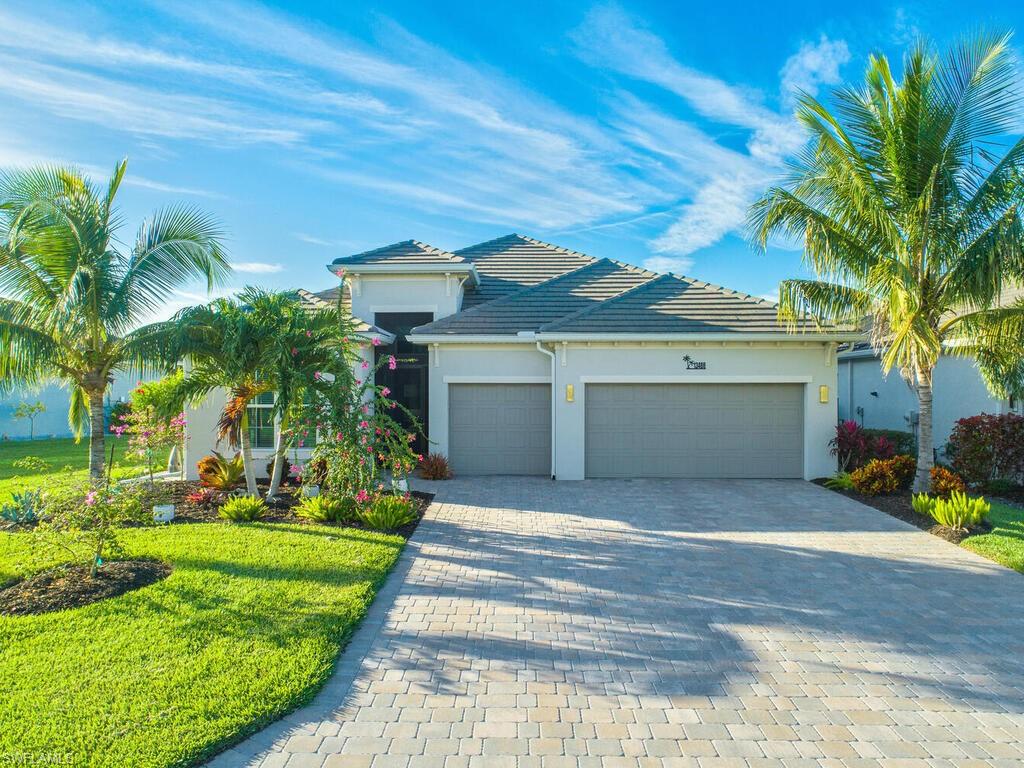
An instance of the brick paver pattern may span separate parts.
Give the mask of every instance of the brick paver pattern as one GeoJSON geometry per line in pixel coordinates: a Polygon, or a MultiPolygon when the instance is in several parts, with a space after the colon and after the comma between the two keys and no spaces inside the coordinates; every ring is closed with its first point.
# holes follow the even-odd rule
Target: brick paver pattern
{"type": "Polygon", "coordinates": [[[277,767],[614,768],[621,766],[1016,766],[1024,764],[1024,577],[832,492],[798,481],[594,481],[566,483],[527,478],[466,478],[430,485],[437,498],[324,690],[313,703],[217,758],[212,765],[277,767]]]}

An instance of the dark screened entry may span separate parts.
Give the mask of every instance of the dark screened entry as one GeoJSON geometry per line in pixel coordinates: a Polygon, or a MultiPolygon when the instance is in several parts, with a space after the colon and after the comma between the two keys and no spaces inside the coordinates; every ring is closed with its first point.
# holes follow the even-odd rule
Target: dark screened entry
{"type": "MultiPolygon", "coordinates": [[[[387,365],[380,366],[376,373],[375,382],[378,386],[386,386],[391,390],[393,398],[412,413],[419,422],[422,430],[413,445],[417,453],[426,453],[429,448],[423,434],[429,435],[428,412],[429,400],[428,374],[429,368],[429,354],[426,347],[409,342],[406,337],[412,328],[432,322],[434,314],[427,312],[384,312],[375,314],[374,325],[395,334],[396,340],[390,345],[382,345],[376,348],[376,361],[394,354],[399,366],[394,370],[390,370],[387,365]]],[[[404,413],[398,412],[395,417],[407,430],[413,427],[404,413]]]]}

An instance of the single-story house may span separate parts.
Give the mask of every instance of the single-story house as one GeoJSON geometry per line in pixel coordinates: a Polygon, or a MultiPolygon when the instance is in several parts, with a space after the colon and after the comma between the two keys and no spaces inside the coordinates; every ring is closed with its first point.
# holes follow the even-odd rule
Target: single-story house
{"type": "MultiPolygon", "coordinates": [[[[688,277],[658,274],[624,262],[591,256],[515,234],[449,252],[412,240],[336,260],[327,267],[342,280],[339,287],[316,293],[302,292],[308,302],[341,300],[362,323],[363,355],[396,354],[398,370],[381,369],[380,379],[422,422],[429,442],[420,448],[446,454],[454,472],[461,475],[508,474],[548,476],[562,480],[615,477],[812,478],[835,473],[835,461],[827,449],[837,421],[837,346],[861,338],[859,334],[802,323],[793,333],[778,322],[775,304],[688,277]]],[[[189,413],[188,467],[213,447],[214,423],[221,404],[211,400],[189,413]]],[[[274,425],[259,415],[269,402],[254,403],[252,432],[257,455],[270,455],[274,425]]]]}

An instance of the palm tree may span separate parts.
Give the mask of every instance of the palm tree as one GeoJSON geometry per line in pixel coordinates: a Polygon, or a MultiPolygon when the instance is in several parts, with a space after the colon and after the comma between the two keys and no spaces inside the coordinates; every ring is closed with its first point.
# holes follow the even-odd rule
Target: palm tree
{"type": "Polygon", "coordinates": [[[116,372],[141,371],[164,366],[168,326],[164,323],[138,327],[145,316],[160,310],[175,289],[202,278],[211,289],[231,272],[223,248],[221,227],[209,217],[189,206],[173,206],[158,212],[142,224],[127,255],[113,245],[122,221],[114,202],[128,163],[119,163],[105,189],[95,185],[74,168],[44,167],[0,173],[0,295],[0,373],[0,388],[28,387],[55,380],[64,382],[72,391],[68,422],[79,440],[88,421],[90,428],[89,470],[92,481],[99,481],[104,475],[104,395],[116,372]]]}
{"type": "Polygon", "coordinates": [[[1008,36],[980,36],[957,46],[943,59],[926,43],[919,43],[905,56],[903,78],[897,82],[884,55],[871,57],[862,88],[845,87],[833,92],[834,112],[806,94],[799,101],[797,117],[810,133],[811,142],[793,164],[791,176],[781,185],[772,188],[751,208],[748,224],[762,249],[776,235],[803,238],[805,260],[820,279],[788,279],[780,284],[780,316],[791,323],[805,313],[822,323],[858,323],[870,317],[870,337],[887,374],[894,366],[916,392],[919,403],[918,461],[915,490],[928,491],[932,464],[932,373],[941,353],[973,356],[991,376],[1007,369],[1013,353],[1019,356],[1024,332],[1024,304],[1000,302],[1004,289],[1024,275],[1024,237],[1019,210],[1024,197],[1024,139],[1006,140],[1019,125],[1021,110],[1008,36]]]}
{"type": "Polygon", "coordinates": [[[273,385],[275,397],[272,413],[277,422],[274,462],[269,481],[267,500],[272,500],[279,490],[286,451],[290,442],[297,442],[300,438],[290,434],[293,416],[301,408],[308,390],[317,377],[350,376],[354,362],[350,338],[354,338],[356,330],[350,316],[338,306],[311,307],[291,293],[257,295],[250,303],[253,313],[261,317],[261,324],[277,329],[274,346],[270,353],[267,381],[273,385]]]}
{"type": "Polygon", "coordinates": [[[241,450],[248,494],[255,495],[257,491],[249,425],[248,406],[258,395],[273,391],[270,373],[279,329],[266,322],[266,318],[252,312],[250,306],[263,292],[248,287],[236,298],[221,298],[207,304],[187,308],[179,312],[171,322],[178,329],[173,348],[175,356],[187,362],[182,389],[183,398],[192,402],[200,401],[216,389],[227,390],[228,396],[218,423],[218,440],[227,440],[232,449],[241,450]]]}

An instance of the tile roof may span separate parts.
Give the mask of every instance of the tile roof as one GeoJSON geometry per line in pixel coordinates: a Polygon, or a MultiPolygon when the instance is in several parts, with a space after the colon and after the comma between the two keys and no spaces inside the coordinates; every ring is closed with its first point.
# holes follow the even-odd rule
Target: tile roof
{"type": "Polygon", "coordinates": [[[416,240],[408,240],[346,257],[335,259],[331,264],[345,267],[366,264],[410,265],[462,263],[466,261],[460,256],[434,247],[416,240]]]}
{"type": "Polygon", "coordinates": [[[594,306],[657,277],[655,273],[630,265],[606,259],[596,259],[560,276],[489,301],[415,329],[413,334],[489,334],[513,334],[523,331],[533,331],[560,318],[594,306]]]}
{"type": "MultiPolygon", "coordinates": [[[[663,275],[639,285],[610,299],[549,323],[540,328],[540,332],[591,333],[667,333],[703,333],[752,332],[779,333],[788,330],[777,318],[777,305],[761,299],[689,278],[672,275],[663,275]]],[[[797,326],[804,330],[815,330],[813,322],[805,321],[797,326]]]]}
{"type": "Polygon", "coordinates": [[[454,254],[475,265],[480,282],[478,286],[465,292],[463,305],[465,309],[502,297],[527,287],[541,283],[597,261],[594,257],[517,234],[510,234],[505,236],[457,250],[454,254]]]}
{"type": "MultiPolygon", "coordinates": [[[[296,291],[304,305],[313,309],[320,309],[333,308],[337,305],[340,288],[336,287],[315,293],[302,289],[296,291]]],[[[355,318],[355,330],[360,333],[376,333],[391,336],[390,332],[385,331],[359,318],[355,318]]],[[[352,316],[351,300],[347,289],[342,295],[341,308],[342,312],[352,316]]]]}

